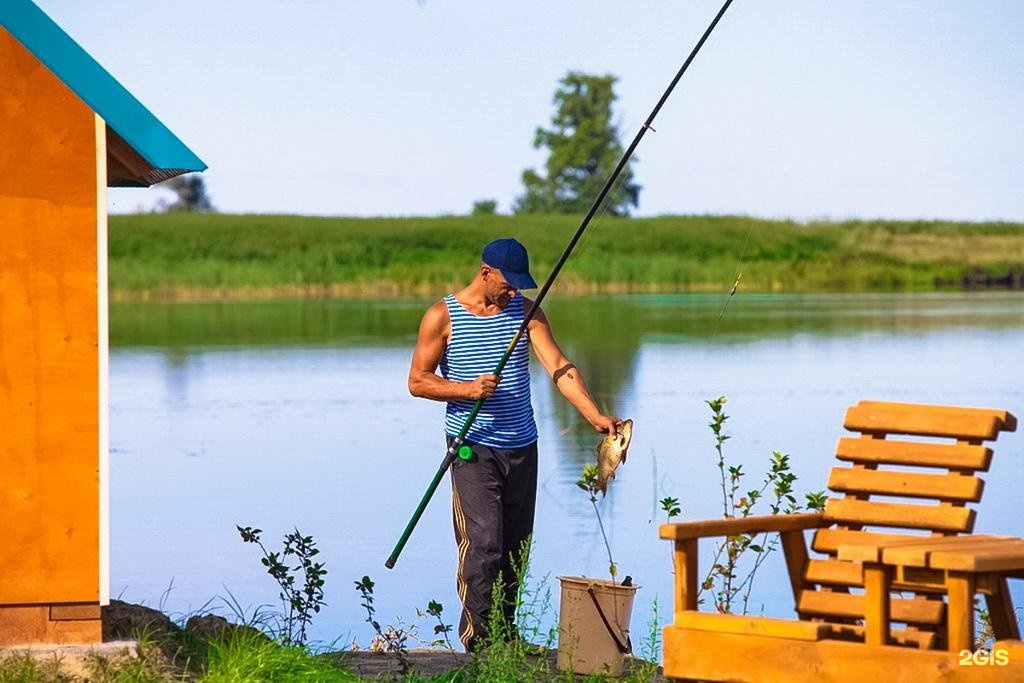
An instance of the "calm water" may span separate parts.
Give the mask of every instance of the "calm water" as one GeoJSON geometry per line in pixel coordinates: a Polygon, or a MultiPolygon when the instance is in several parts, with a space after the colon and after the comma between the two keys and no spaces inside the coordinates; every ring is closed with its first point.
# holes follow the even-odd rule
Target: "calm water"
{"type": "MultiPolygon", "coordinates": [[[[367,574],[376,581],[377,618],[383,623],[411,622],[432,598],[443,602],[447,624],[458,621],[449,485],[442,484],[393,571],[382,566],[443,456],[442,404],[409,397],[404,383],[418,319],[427,303],[327,302],[198,304],[118,304],[111,310],[111,495],[112,595],[186,614],[210,602],[224,614],[229,593],[248,611],[263,603],[278,607],[276,584],[262,571],[256,547],[241,543],[234,524],[258,526],[271,546],[294,527],[316,538],[328,569],[327,607],[313,622],[317,641],[367,644],[371,633],[352,582],[367,574]]],[[[559,340],[608,411],[636,420],[629,460],[600,506],[616,560],[641,585],[633,617],[633,633],[644,634],[657,597],[662,623],[672,617],[670,546],[657,538],[657,499],[680,497],[685,520],[722,514],[707,399],[727,395],[727,456],[748,471],[747,489],[761,480],[772,450],[791,454],[799,492],[823,489],[846,407],[864,398],[1005,408],[1024,418],[1024,297],[1019,294],[736,296],[720,319],[722,297],[674,296],[552,300],[546,307],[559,340]]],[[[607,559],[588,499],[573,485],[599,438],[565,403],[535,362],[534,406],[542,436],[534,576],[554,593],[549,624],[557,607],[558,575],[606,576],[607,559]]],[[[1024,437],[1017,432],[998,441],[976,530],[1024,535],[1015,500],[1024,484],[1024,437]]],[[[780,553],[764,565],[754,595],[754,610],[785,617],[792,609],[780,553]]]]}

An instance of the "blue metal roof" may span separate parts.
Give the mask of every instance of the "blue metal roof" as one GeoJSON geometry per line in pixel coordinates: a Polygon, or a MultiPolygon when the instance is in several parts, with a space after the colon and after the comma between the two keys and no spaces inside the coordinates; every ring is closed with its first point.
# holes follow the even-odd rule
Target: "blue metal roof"
{"type": "Polygon", "coordinates": [[[108,135],[108,149],[118,157],[116,166],[124,172],[110,175],[110,184],[147,186],[187,172],[206,170],[207,166],[145,107],[36,5],[30,0],[1,0],[0,5],[0,24],[45,65],[108,124],[108,132],[113,131],[139,157],[127,152],[108,135]]]}

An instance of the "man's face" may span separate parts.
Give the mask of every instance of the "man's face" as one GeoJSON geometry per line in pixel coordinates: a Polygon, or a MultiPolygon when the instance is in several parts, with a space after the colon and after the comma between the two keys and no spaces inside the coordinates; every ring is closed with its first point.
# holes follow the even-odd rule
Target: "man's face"
{"type": "Polygon", "coordinates": [[[504,309],[516,294],[517,290],[508,283],[498,269],[488,266],[484,266],[483,276],[486,286],[486,291],[488,300],[498,306],[499,308],[504,309]]]}

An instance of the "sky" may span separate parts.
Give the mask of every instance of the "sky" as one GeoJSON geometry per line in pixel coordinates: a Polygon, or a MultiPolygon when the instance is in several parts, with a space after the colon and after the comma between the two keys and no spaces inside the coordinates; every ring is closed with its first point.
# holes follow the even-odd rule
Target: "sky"
{"type": "MultiPolygon", "coordinates": [[[[631,140],[720,6],[718,0],[459,1],[451,0],[173,0],[36,0],[37,4],[210,166],[203,176],[213,203],[220,212],[353,216],[426,216],[467,214],[476,200],[495,199],[500,213],[509,213],[526,168],[542,169],[546,155],[532,146],[535,129],[549,125],[558,81],[570,70],[617,76],[615,113],[624,145],[631,140]]],[[[1024,220],[1024,3],[1013,0],[735,0],[640,144],[634,168],[641,190],[637,215],[738,214],[799,220],[889,219],[1024,220]]],[[[111,189],[110,213],[148,212],[167,190],[111,189]]]]}

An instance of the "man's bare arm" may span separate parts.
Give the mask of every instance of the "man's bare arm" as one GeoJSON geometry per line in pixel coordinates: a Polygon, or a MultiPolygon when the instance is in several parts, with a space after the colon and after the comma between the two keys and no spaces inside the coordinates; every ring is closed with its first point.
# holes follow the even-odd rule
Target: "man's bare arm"
{"type": "Polygon", "coordinates": [[[446,401],[455,399],[476,400],[492,396],[499,381],[498,377],[492,374],[481,375],[471,382],[459,382],[447,380],[437,374],[437,369],[446,347],[449,324],[447,309],[442,300],[430,307],[424,315],[420,325],[417,342],[413,352],[408,379],[408,387],[411,394],[418,397],[441,401],[446,401]]]}
{"type": "Polygon", "coordinates": [[[581,374],[565,355],[555,340],[544,311],[539,309],[531,321],[529,328],[531,343],[538,358],[556,385],[560,392],[597,431],[613,433],[623,421],[617,417],[603,414],[592,397],[581,374]]]}

